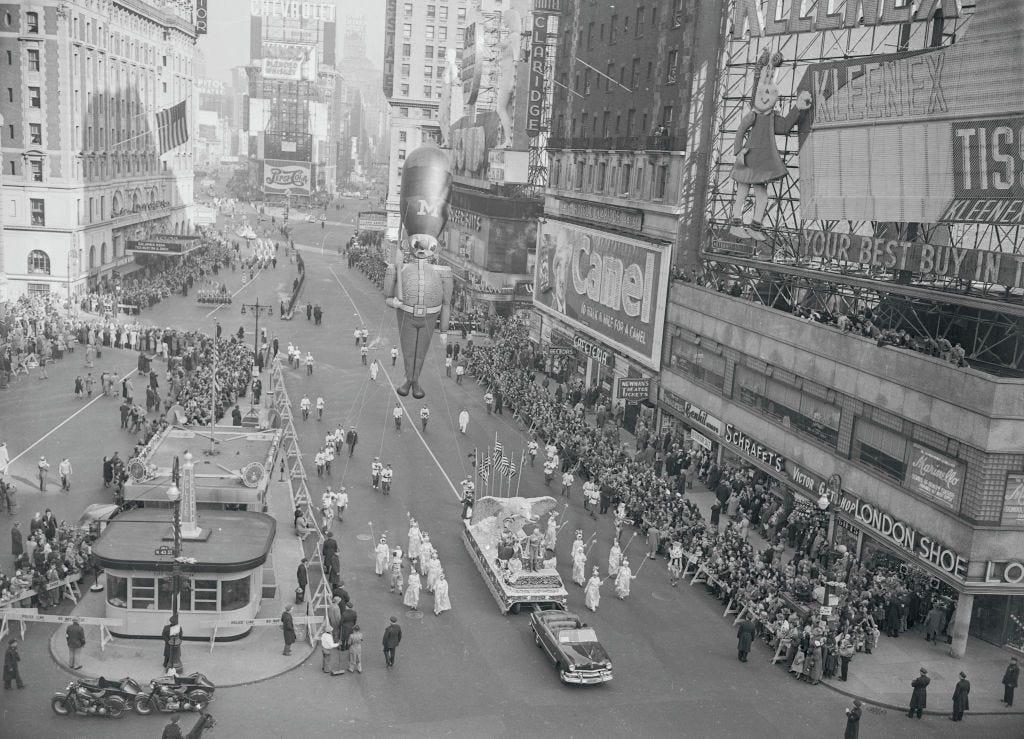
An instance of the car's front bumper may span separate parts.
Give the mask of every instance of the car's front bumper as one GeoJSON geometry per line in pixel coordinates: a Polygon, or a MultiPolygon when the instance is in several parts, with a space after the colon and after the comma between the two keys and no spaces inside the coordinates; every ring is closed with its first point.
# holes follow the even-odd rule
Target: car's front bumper
{"type": "Polygon", "coordinates": [[[611,681],[613,677],[612,672],[609,668],[605,670],[579,670],[571,672],[561,672],[560,675],[562,681],[568,684],[596,684],[611,681]]]}

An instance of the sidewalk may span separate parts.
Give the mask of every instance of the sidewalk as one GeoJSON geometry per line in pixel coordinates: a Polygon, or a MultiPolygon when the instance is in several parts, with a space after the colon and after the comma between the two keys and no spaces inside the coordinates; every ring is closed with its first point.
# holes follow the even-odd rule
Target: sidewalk
{"type": "MultiPolygon", "coordinates": [[[[249,635],[236,641],[217,642],[211,652],[209,641],[186,641],[182,648],[183,674],[199,672],[211,679],[217,687],[231,687],[265,680],[297,668],[311,656],[314,650],[306,637],[306,625],[296,624],[298,638],[289,657],[282,654],[282,633],[279,627],[270,626],[254,627],[249,635]]],[[[102,676],[109,678],[131,676],[143,683],[162,674],[163,644],[161,639],[129,639],[115,638],[101,651],[96,627],[87,626],[86,631],[87,642],[79,657],[83,670],[72,671],[67,668],[66,627],[57,628],[50,640],[50,652],[55,661],[73,674],[88,677],[102,676]]],[[[278,618],[285,605],[294,601],[295,569],[303,554],[299,540],[294,536],[290,524],[291,506],[287,485],[274,479],[268,490],[269,512],[278,522],[271,558],[267,563],[273,566],[277,588],[275,597],[262,599],[256,618],[278,618]]],[[[105,593],[85,591],[82,599],[69,615],[105,617],[105,593]]],[[[304,615],[306,606],[296,606],[295,614],[304,615]]],[[[310,625],[317,634],[317,625],[310,625]]]]}
{"type": "MultiPolygon", "coordinates": [[[[923,630],[914,627],[896,638],[882,636],[877,647],[871,655],[859,653],[851,660],[848,681],[844,682],[837,677],[823,679],[822,684],[836,692],[893,710],[906,710],[911,692],[910,681],[917,677],[920,668],[925,666],[931,679],[928,715],[946,715],[951,713],[951,698],[960,671],[964,671],[972,685],[970,714],[1024,714],[1024,702],[1009,708],[1000,701],[1003,691],[1001,679],[1012,653],[973,637],[969,637],[965,657],[957,659],[951,656],[944,642],[937,645],[925,640],[923,630]]],[[[710,508],[716,501],[715,495],[697,479],[694,489],[686,493],[706,518],[710,518],[710,508]]],[[[749,536],[755,550],[762,550],[769,544],[752,528],[749,536]]],[[[787,549],[783,557],[792,556],[792,550],[787,549]]]]}

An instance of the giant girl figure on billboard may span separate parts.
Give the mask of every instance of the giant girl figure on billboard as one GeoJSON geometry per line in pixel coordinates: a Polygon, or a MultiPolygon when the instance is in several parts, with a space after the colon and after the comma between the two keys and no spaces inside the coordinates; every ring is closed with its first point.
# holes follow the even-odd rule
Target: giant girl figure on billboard
{"type": "Polygon", "coordinates": [[[436,326],[440,323],[442,345],[446,344],[454,279],[450,268],[430,263],[438,251],[438,239],[447,222],[451,184],[451,166],[447,154],[435,146],[426,145],[415,149],[406,159],[402,174],[401,193],[401,229],[392,264],[387,267],[384,284],[386,304],[396,309],[406,380],[396,390],[399,395],[407,396],[411,390],[416,399],[424,398],[425,394],[418,381],[436,326]],[[405,244],[411,259],[406,263],[405,244]]]}
{"type": "Polygon", "coordinates": [[[765,48],[755,64],[752,110],[744,115],[736,132],[734,143],[735,162],[732,177],[737,184],[729,231],[734,236],[765,241],[762,226],[768,199],[767,183],[786,177],[787,171],[776,145],[775,136],[786,134],[799,122],[801,117],[811,106],[810,92],[802,91],[795,104],[784,118],[775,113],[779,95],[776,76],[783,60],[779,51],[772,55],[765,48]],[[749,191],[753,191],[754,204],[751,222],[744,227],[743,211],[749,191]]]}

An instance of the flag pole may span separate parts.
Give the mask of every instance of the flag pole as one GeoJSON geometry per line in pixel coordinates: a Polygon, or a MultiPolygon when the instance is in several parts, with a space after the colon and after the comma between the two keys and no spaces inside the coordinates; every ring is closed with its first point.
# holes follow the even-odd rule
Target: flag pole
{"type": "Polygon", "coordinates": [[[517,475],[518,478],[516,484],[516,497],[518,497],[520,488],[521,480],[523,473],[523,466],[525,459],[525,448],[521,453],[520,464],[517,475]]]}

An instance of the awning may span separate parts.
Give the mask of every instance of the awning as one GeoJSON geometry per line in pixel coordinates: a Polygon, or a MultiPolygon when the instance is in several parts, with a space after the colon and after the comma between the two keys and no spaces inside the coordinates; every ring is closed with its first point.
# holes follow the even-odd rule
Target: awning
{"type": "Polygon", "coordinates": [[[122,277],[124,277],[140,270],[145,269],[145,266],[136,262],[133,262],[117,267],[113,270],[118,273],[122,277]]]}
{"type": "Polygon", "coordinates": [[[126,240],[126,251],[136,253],[152,254],[166,256],[182,256],[200,247],[202,243],[199,236],[191,236],[166,234],[167,235],[154,235],[145,239],[135,240],[126,240]]]}

